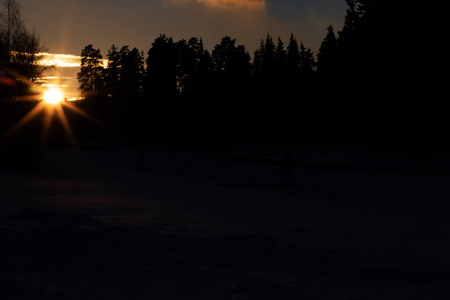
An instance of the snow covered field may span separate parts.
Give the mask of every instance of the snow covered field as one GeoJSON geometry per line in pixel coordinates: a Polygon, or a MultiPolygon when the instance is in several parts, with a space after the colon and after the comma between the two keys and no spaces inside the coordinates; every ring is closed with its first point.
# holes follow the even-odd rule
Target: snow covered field
{"type": "MultiPolygon", "coordinates": [[[[36,173],[15,173],[0,171],[0,299],[315,299],[319,300],[380,299],[450,299],[450,222],[449,211],[450,177],[334,171],[294,168],[288,180],[279,173],[279,166],[250,164],[219,160],[210,155],[150,151],[142,161],[138,151],[109,147],[101,151],[75,151],[64,149],[46,150],[43,169],[36,173]]],[[[279,155],[275,148],[272,158],[279,155]]]]}

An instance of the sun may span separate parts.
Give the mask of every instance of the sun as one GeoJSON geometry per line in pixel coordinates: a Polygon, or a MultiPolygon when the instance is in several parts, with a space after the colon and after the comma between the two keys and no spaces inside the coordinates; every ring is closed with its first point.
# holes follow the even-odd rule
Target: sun
{"type": "Polygon", "coordinates": [[[47,141],[48,136],[51,124],[54,119],[56,119],[60,121],[64,130],[67,134],[70,144],[76,149],[78,146],[65,111],[66,108],[94,123],[101,125],[99,121],[74,104],[69,101],[65,101],[66,99],[65,95],[59,88],[53,87],[49,87],[46,91],[41,94],[40,100],[34,108],[33,108],[14,125],[3,134],[0,131],[0,147],[4,141],[8,140],[26,125],[36,117],[43,116],[43,140],[47,141]]]}
{"type": "Polygon", "coordinates": [[[64,96],[61,90],[55,88],[51,88],[46,91],[43,96],[44,101],[49,104],[56,104],[64,100],[64,96]]]}

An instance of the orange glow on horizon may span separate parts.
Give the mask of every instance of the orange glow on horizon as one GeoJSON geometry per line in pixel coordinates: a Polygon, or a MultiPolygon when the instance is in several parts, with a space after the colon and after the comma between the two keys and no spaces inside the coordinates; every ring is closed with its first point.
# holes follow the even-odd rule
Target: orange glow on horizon
{"type": "MultiPolygon", "coordinates": [[[[42,53],[37,54],[41,57],[39,64],[43,66],[51,66],[68,68],[77,67],[75,68],[80,68],[81,62],[81,56],[69,54],[62,54],[42,53]]],[[[105,68],[107,67],[107,63],[108,63],[107,59],[102,59],[101,62],[101,66],[105,68]]]]}

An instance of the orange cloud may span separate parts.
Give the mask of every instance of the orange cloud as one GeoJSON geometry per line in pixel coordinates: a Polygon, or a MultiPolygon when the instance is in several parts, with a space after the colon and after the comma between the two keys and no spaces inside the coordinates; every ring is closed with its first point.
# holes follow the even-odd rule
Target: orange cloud
{"type": "MultiPolygon", "coordinates": [[[[81,62],[81,56],[74,55],[68,54],[59,54],[43,53],[39,53],[38,56],[40,56],[41,60],[39,61],[39,65],[46,66],[51,66],[68,68],[73,67],[80,68],[81,62]]],[[[107,60],[102,58],[101,62],[102,66],[106,68],[107,66],[107,60]]]]}
{"type": "Polygon", "coordinates": [[[195,2],[200,3],[208,7],[218,9],[264,9],[266,6],[266,0],[172,0],[170,1],[178,3],[183,2],[195,2]]]}

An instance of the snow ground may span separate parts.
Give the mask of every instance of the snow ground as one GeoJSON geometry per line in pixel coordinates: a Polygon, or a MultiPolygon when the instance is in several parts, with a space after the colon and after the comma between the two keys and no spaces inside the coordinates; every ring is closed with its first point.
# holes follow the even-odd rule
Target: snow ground
{"type": "MultiPolygon", "coordinates": [[[[276,165],[259,165],[219,160],[212,155],[150,151],[142,162],[138,151],[109,147],[107,151],[77,151],[62,149],[46,150],[43,169],[36,173],[13,173],[0,171],[0,267],[0,293],[11,299],[209,299],[421,299],[450,299],[450,258],[449,177],[334,171],[294,168],[290,179],[284,179],[276,165]]],[[[239,153],[255,154],[252,149],[239,149],[239,153]]],[[[325,156],[316,153],[309,158],[319,160],[325,156]]],[[[279,156],[281,150],[273,149],[272,158],[279,156]]],[[[345,158],[345,154],[335,153],[337,160],[345,158]]],[[[386,162],[385,158],[373,157],[373,161],[386,162]]]]}

